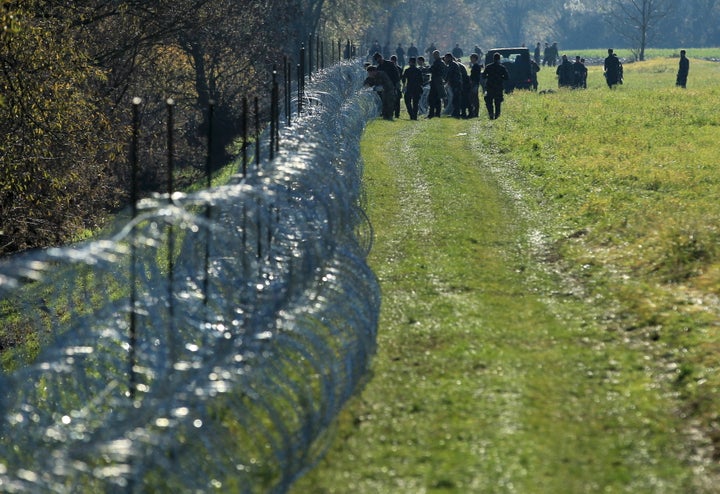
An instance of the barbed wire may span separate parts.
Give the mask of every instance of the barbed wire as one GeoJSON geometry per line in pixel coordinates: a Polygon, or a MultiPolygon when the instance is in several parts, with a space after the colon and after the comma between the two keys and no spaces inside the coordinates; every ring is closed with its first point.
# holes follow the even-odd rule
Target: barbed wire
{"type": "Polygon", "coordinates": [[[376,96],[360,89],[365,73],[357,62],[342,62],[318,73],[306,88],[306,113],[281,132],[282,146],[274,160],[246,177],[236,176],[229,184],[191,194],[160,195],[139,202],[135,219],[118,223],[103,240],[16,257],[0,265],[0,315],[13,330],[27,335],[24,350],[36,343],[38,354],[24,357],[19,348],[8,350],[25,363],[0,376],[0,490],[6,492],[284,492],[299,475],[317,461],[325,446],[326,432],[346,400],[361,386],[375,348],[380,296],[377,280],[365,261],[373,239],[371,227],[363,211],[362,172],[359,142],[365,123],[378,112],[376,96]]]}

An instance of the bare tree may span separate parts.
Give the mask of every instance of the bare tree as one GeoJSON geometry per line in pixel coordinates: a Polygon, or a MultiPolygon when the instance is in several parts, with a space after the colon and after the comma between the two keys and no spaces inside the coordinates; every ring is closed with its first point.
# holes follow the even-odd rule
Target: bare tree
{"type": "Polygon", "coordinates": [[[670,14],[675,6],[674,0],[612,0],[606,19],[617,33],[629,42],[637,59],[643,62],[645,55],[645,49],[654,37],[656,28],[660,20],[670,14]]]}

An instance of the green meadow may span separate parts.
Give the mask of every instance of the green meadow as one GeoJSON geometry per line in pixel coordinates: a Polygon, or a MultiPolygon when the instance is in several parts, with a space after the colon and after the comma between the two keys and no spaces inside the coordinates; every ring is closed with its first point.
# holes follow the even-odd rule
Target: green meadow
{"type": "Polygon", "coordinates": [[[373,121],[362,138],[368,213],[376,234],[370,262],[381,283],[383,298],[377,353],[368,383],[342,414],[325,458],[294,486],[293,493],[713,493],[720,484],[720,151],[719,132],[720,64],[692,58],[687,89],[675,88],[676,50],[636,63],[625,63],[625,83],[612,91],[605,86],[601,67],[591,66],[586,90],[558,90],[553,69],[545,68],[538,74],[542,93],[520,92],[507,96],[500,120],[408,119],[404,112],[396,122],[373,121]]]}

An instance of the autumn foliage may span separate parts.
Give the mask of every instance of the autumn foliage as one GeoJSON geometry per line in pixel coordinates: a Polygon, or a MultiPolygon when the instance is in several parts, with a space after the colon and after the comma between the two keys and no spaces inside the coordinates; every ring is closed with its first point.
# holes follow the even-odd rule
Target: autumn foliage
{"type": "Polygon", "coordinates": [[[300,4],[316,2],[240,2],[229,0],[84,0],[65,2],[49,0],[0,1],[0,246],[0,255],[67,242],[97,228],[106,216],[126,204],[130,194],[130,169],[128,158],[132,98],[141,97],[140,183],[144,193],[163,189],[166,175],[166,99],[175,100],[175,165],[188,178],[203,172],[206,160],[208,104],[214,102],[214,167],[227,161],[227,145],[240,134],[242,99],[261,95],[261,112],[266,111],[265,98],[271,71],[286,55],[292,61],[299,45],[297,32],[307,32],[297,13],[305,11],[300,4]]]}

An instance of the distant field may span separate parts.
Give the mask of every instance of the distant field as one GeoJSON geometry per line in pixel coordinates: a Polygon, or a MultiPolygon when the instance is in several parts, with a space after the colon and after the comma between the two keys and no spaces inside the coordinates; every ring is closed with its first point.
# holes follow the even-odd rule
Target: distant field
{"type": "MultiPolygon", "coordinates": [[[[645,54],[646,60],[657,58],[679,58],[680,49],[685,49],[689,58],[710,59],[715,59],[720,60],[720,47],[710,48],[701,48],[679,47],[677,48],[654,48],[646,49],[645,54]]],[[[576,55],[593,60],[606,57],[607,55],[607,49],[569,49],[567,50],[560,48],[560,55],[566,54],[573,59],[576,55]]],[[[632,50],[623,48],[613,48],[619,57],[625,60],[633,60],[634,56],[632,50]]]]}

